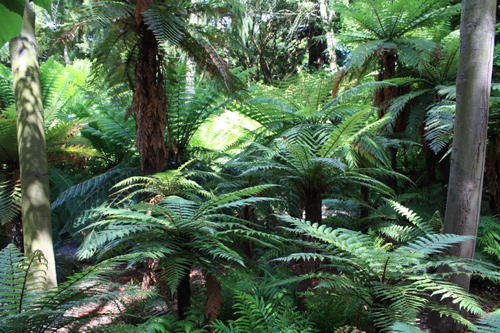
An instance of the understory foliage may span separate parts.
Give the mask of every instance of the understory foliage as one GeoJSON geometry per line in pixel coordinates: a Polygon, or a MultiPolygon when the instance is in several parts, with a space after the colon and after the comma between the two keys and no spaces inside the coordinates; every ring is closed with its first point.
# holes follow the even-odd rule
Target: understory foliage
{"type": "MultiPolygon", "coordinates": [[[[460,44],[458,0],[223,0],[84,0],[42,0],[53,5],[54,17],[37,11],[37,32],[42,62],[40,69],[51,188],[52,218],[57,251],[70,269],[80,270],[53,290],[44,290],[44,277],[38,273],[46,261],[38,251],[25,258],[12,244],[0,251],[0,332],[39,332],[87,330],[98,332],[252,332],[420,332],[427,314],[434,311],[475,332],[500,332],[499,311],[486,315],[481,308],[482,301],[449,282],[450,272],[475,277],[472,281],[499,280],[500,246],[500,126],[500,85],[493,82],[490,103],[485,183],[474,261],[447,256],[448,249],[470,238],[442,233],[455,114],[457,70],[460,44]],[[121,271],[134,268],[142,275],[143,292],[120,291],[104,283],[117,265],[121,271]],[[96,315],[79,315],[74,309],[98,304],[119,303],[121,313],[109,316],[111,325],[86,326],[96,315]],[[65,257],[65,251],[77,251],[77,255],[65,257]],[[457,310],[440,304],[456,304],[457,310]],[[65,67],[56,60],[64,58],[65,67]]],[[[20,249],[23,242],[15,102],[7,46],[0,49],[0,240],[10,238],[20,249]]],[[[495,50],[493,81],[499,80],[500,49],[495,50]]],[[[6,3],[13,1],[0,0],[0,18],[6,3]]]]}
{"type": "Polygon", "coordinates": [[[276,286],[275,281],[290,276],[288,270],[280,266],[266,264],[262,263],[257,267],[249,270],[228,272],[221,280],[227,287],[223,294],[223,299],[227,301],[221,313],[221,317],[213,326],[216,332],[291,332],[318,332],[310,318],[310,314],[297,311],[295,303],[294,287],[288,286],[276,286]]]}
{"type": "Polygon", "coordinates": [[[56,289],[44,290],[45,278],[40,267],[47,264],[42,252],[37,251],[25,258],[12,243],[5,248],[0,252],[0,329],[4,332],[53,332],[63,329],[73,329],[84,325],[98,315],[92,315],[80,316],[76,310],[92,304],[118,300],[119,293],[111,291],[102,294],[103,283],[114,271],[108,267],[119,264],[122,262],[116,259],[105,261],[90,267],[68,278],[66,282],[60,284],[56,289]]]}
{"type": "MultiPolygon", "coordinates": [[[[305,234],[317,241],[305,243],[308,247],[315,249],[315,253],[300,252],[276,260],[286,262],[298,260],[316,260],[322,263],[324,268],[300,278],[315,278],[321,281],[315,288],[329,288],[334,293],[345,293],[362,301],[368,309],[368,314],[379,329],[386,329],[396,321],[413,325],[417,324],[417,314],[424,308],[439,312],[468,327],[474,327],[472,323],[460,315],[457,311],[439,304],[434,299],[449,299],[460,308],[474,314],[484,314],[478,299],[447,280],[447,275],[436,271],[437,267],[446,266],[455,274],[475,275],[497,280],[500,276],[495,267],[462,258],[443,256],[444,252],[453,245],[468,240],[468,236],[429,233],[415,238],[398,246],[377,243],[375,239],[369,235],[356,231],[339,228],[333,229],[326,226],[297,219],[284,218],[290,225],[288,231],[297,234],[305,234]]],[[[289,282],[298,280],[292,277],[289,282]]]]}
{"type": "Polygon", "coordinates": [[[88,258],[96,255],[100,257],[113,256],[120,256],[126,253],[131,256],[130,265],[151,261],[155,263],[160,294],[166,297],[183,292],[190,286],[183,285],[183,281],[189,280],[190,269],[194,266],[202,270],[205,278],[208,297],[206,309],[207,321],[217,317],[220,307],[220,283],[217,277],[221,266],[245,266],[245,260],[238,248],[243,241],[251,241],[262,247],[275,247],[280,241],[279,237],[256,230],[252,223],[233,215],[234,211],[239,208],[269,202],[269,198],[257,197],[258,194],[271,187],[271,185],[263,185],[215,195],[208,192],[195,182],[189,179],[190,173],[182,168],[171,170],[153,176],[133,177],[118,183],[116,195],[120,198],[112,207],[102,207],[94,210],[92,222],[83,230],[86,234],[80,253],[81,257],[88,258]]]}
{"type": "Polygon", "coordinates": [[[284,300],[284,294],[278,294],[269,299],[266,299],[255,292],[248,293],[236,292],[233,298],[233,310],[237,317],[235,320],[230,320],[226,323],[219,321],[213,325],[216,333],[241,333],[245,332],[266,333],[283,333],[281,332],[296,333],[317,332],[306,318],[292,307],[293,302],[284,300]]]}

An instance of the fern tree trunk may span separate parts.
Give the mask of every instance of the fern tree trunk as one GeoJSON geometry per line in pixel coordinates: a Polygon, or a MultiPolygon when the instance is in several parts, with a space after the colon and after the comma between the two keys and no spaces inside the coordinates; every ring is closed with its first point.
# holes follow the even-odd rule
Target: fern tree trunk
{"type": "Polygon", "coordinates": [[[181,320],[185,319],[190,306],[191,289],[190,288],[190,275],[191,267],[186,268],[180,281],[177,291],[178,318],[181,320]]]}
{"type": "MultiPolygon", "coordinates": [[[[135,83],[131,109],[136,121],[136,144],[139,154],[142,172],[145,176],[163,171],[166,160],[166,149],[165,142],[166,120],[165,103],[166,105],[165,80],[162,69],[163,58],[160,52],[158,43],[152,31],[144,24],[142,13],[153,6],[153,0],[137,0],[134,14],[138,27],[140,38],[138,45],[138,54],[135,65],[135,83]]],[[[156,283],[158,279],[156,269],[159,261],[149,258],[144,265],[144,273],[142,281],[142,288],[147,289],[156,283]]]]}
{"type": "MultiPolygon", "coordinates": [[[[322,193],[323,189],[312,186],[306,186],[301,192],[301,197],[300,199],[302,208],[304,211],[306,220],[315,223],[322,224],[322,193]]],[[[319,266],[319,262],[315,261],[299,261],[300,269],[300,273],[303,274],[313,273],[319,266]]],[[[313,279],[307,279],[299,282],[298,287],[298,292],[304,292],[313,287],[313,279]]],[[[299,296],[298,301],[298,309],[302,312],[307,310],[304,298],[299,296]]],[[[302,236],[302,239],[306,241],[315,241],[309,236],[302,236]]],[[[305,247],[301,251],[308,252],[314,251],[311,248],[305,247]]]]}
{"type": "MultiPolygon", "coordinates": [[[[222,303],[221,290],[222,289],[221,284],[214,274],[205,271],[204,276],[206,281],[205,286],[207,293],[207,301],[205,307],[205,325],[209,325],[215,323],[220,313],[222,307],[222,303]]],[[[216,329],[212,328],[207,329],[212,333],[216,329]]]]}
{"type": "Polygon", "coordinates": [[[52,237],[52,229],[47,158],[45,142],[42,96],[38,57],[38,48],[35,35],[35,13],[29,2],[26,2],[23,19],[21,34],[10,41],[10,50],[17,114],[17,135],[19,154],[24,242],[24,248],[27,255],[37,250],[42,251],[48,263],[47,267],[40,267],[46,274],[47,288],[57,287],[57,282],[52,237]]]}
{"type": "MultiPolygon", "coordinates": [[[[447,204],[444,223],[444,233],[476,236],[479,222],[484,171],[489,103],[491,84],[496,12],[496,0],[462,0],[462,7],[460,48],[456,90],[457,96],[455,124],[447,204]]],[[[473,258],[475,249],[475,239],[456,245],[450,252],[455,255],[465,258],[473,258]]],[[[447,318],[435,318],[432,324],[437,332],[449,332],[456,331],[456,326],[447,318]]],[[[452,275],[451,280],[469,291],[470,278],[464,275],[452,275]]]]}
{"type": "MultiPolygon", "coordinates": [[[[379,61],[379,65],[380,69],[378,74],[375,79],[378,81],[384,81],[393,78],[396,72],[396,64],[397,56],[392,49],[383,49],[381,52],[381,57],[379,61]]],[[[385,88],[378,90],[375,94],[373,102],[373,106],[378,108],[378,116],[380,120],[387,112],[390,105],[389,102],[393,99],[399,96],[398,87],[390,86],[385,87],[385,88]]],[[[391,160],[391,165],[393,170],[396,170],[397,164],[397,148],[390,148],[389,152],[391,160]]],[[[397,178],[389,178],[389,186],[397,193],[397,178]]],[[[395,123],[401,123],[398,116],[395,123]]],[[[394,131],[396,132],[399,130],[395,128],[394,131]]]]}
{"type": "Polygon", "coordinates": [[[135,74],[135,87],[133,97],[132,108],[136,121],[136,145],[138,149],[140,157],[142,171],[145,176],[163,171],[166,159],[165,133],[166,129],[165,94],[165,81],[161,66],[163,60],[159,51],[159,47],[156,39],[152,31],[142,22],[140,25],[141,32],[139,54],[136,61],[135,74]]]}

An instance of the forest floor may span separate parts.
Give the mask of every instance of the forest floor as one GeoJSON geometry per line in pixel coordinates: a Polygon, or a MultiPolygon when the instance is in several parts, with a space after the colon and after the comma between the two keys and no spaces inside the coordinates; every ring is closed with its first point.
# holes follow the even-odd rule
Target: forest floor
{"type": "MultiPolygon", "coordinates": [[[[112,278],[111,285],[100,287],[99,293],[106,294],[112,292],[122,296],[118,297],[119,301],[115,300],[110,300],[103,297],[101,303],[90,303],[84,306],[67,312],[66,315],[78,317],[91,316],[94,318],[84,326],[78,328],[78,332],[84,332],[94,327],[115,323],[128,324],[134,324],[135,320],[143,321],[144,317],[140,317],[142,309],[139,307],[135,308],[146,295],[141,288],[141,284],[144,274],[144,269],[140,267],[127,268],[124,266],[114,268],[121,271],[112,278]],[[124,290],[132,288],[138,292],[132,295],[124,290]],[[132,316],[127,317],[122,314],[132,312],[132,316]]],[[[471,293],[477,296],[481,299],[481,303],[485,312],[488,313],[500,308],[500,285],[497,285],[492,282],[487,282],[474,278],[471,282],[471,293]]],[[[204,283],[203,276],[199,270],[193,269],[191,274],[192,286],[194,290],[201,290],[204,283]]],[[[163,306],[159,305],[157,311],[163,313],[176,313],[176,304],[172,300],[172,303],[167,305],[166,302],[159,302],[164,304],[163,306]]],[[[419,328],[428,332],[427,320],[429,313],[424,311],[420,316],[420,321],[419,328]]],[[[469,320],[474,321],[478,319],[477,316],[468,316],[469,320]]],[[[67,332],[70,330],[60,330],[60,332],[67,332]]]]}

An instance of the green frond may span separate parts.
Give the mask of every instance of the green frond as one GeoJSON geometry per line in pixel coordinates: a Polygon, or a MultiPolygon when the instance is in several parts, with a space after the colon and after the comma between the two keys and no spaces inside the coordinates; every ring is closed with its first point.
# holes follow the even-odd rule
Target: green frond
{"type": "Polygon", "coordinates": [[[35,252],[27,258],[22,255],[14,244],[10,244],[0,251],[0,303],[2,306],[1,315],[7,315],[13,313],[19,313],[29,306],[29,302],[35,299],[34,292],[44,287],[45,281],[45,276],[41,272],[40,266],[46,265],[46,261],[43,255],[39,250],[35,252]]]}
{"type": "Polygon", "coordinates": [[[473,238],[474,237],[468,236],[457,235],[451,234],[428,234],[423,236],[422,236],[411,242],[406,245],[400,247],[395,251],[402,253],[406,252],[425,255],[438,254],[442,253],[449,248],[455,244],[460,243],[473,238]]]}
{"type": "Polygon", "coordinates": [[[476,324],[476,328],[472,330],[474,331],[472,332],[483,333],[494,333],[500,331],[500,311],[498,310],[484,316],[484,318],[479,319],[476,324]]]}
{"type": "Polygon", "coordinates": [[[320,150],[319,155],[323,157],[327,157],[334,156],[337,151],[345,144],[354,140],[360,132],[364,130],[366,126],[368,118],[371,116],[371,110],[368,109],[364,111],[355,113],[351,116],[343,121],[336,127],[320,150]]]}
{"type": "Polygon", "coordinates": [[[132,174],[138,173],[139,169],[119,165],[98,176],[73,186],[61,193],[52,204],[52,209],[59,215],[65,216],[67,220],[60,224],[65,226],[61,232],[72,232],[84,223],[89,217],[90,209],[99,205],[108,200],[108,195],[111,194],[111,189],[115,183],[132,174]],[[69,203],[74,203],[74,205],[69,205],[69,203]]]}
{"type": "Polygon", "coordinates": [[[436,154],[448,146],[451,142],[455,116],[455,105],[443,104],[439,104],[432,107],[427,113],[427,118],[425,122],[425,128],[426,132],[424,136],[425,140],[429,141],[429,146],[436,154]]]}
{"type": "Polygon", "coordinates": [[[261,296],[254,290],[250,292],[243,292],[235,290],[233,298],[233,311],[237,316],[235,320],[230,320],[226,323],[219,320],[212,325],[217,333],[228,332],[234,333],[239,332],[249,332],[260,333],[275,332],[312,333],[316,331],[306,317],[298,312],[291,306],[283,301],[281,296],[277,295],[269,298],[261,296]]]}
{"type": "Polygon", "coordinates": [[[0,102],[7,106],[13,105],[15,102],[15,98],[13,86],[12,82],[12,75],[10,70],[2,64],[0,64],[0,102]]]}
{"type": "Polygon", "coordinates": [[[26,258],[22,256],[12,243],[0,252],[0,264],[2,268],[0,275],[0,317],[2,321],[2,328],[15,332],[35,332],[58,331],[71,325],[80,326],[91,320],[92,316],[75,317],[67,312],[92,303],[99,303],[105,301],[116,301],[118,294],[112,291],[102,294],[102,284],[114,271],[108,267],[124,263],[122,259],[109,260],[90,267],[81,272],[74,275],[54,289],[43,290],[44,276],[40,276],[38,269],[40,262],[44,265],[43,255],[38,251],[26,258]]]}
{"type": "Polygon", "coordinates": [[[422,278],[416,278],[412,285],[420,289],[430,292],[430,295],[440,297],[441,300],[448,298],[461,309],[465,310],[470,313],[479,314],[483,314],[483,311],[477,297],[468,293],[460,287],[450,282],[444,281],[445,280],[437,282],[423,276],[422,278]]]}
{"type": "Polygon", "coordinates": [[[21,203],[21,190],[19,182],[15,184],[11,181],[4,181],[0,183],[0,207],[1,225],[9,222],[16,217],[20,215],[21,203]]]}
{"type": "MultiPolygon", "coordinates": [[[[354,66],[360,69],[366,62],[369,59],[378,52],[382,48],[385,43],[385,40],[371,40],[365,42],[359,46],[350,54],[349,58],[349,62],[350,66],[354,66]]],[[[344,36],[352,40],[349,35],[344,36]]]]}
{"type": "Polygon", "coordinates": [[[397,202],[389,199],[384,199],[392,208],[402,216],[408,219],[409,222],[414,225],[421,230],[422,234],[429,234],[434,232],[430,225],[426,222],[414,212],[397,202]]]}
{"type": "Polygon", "coordinates": [[[401,322],[394,322],[389,328],[390,332],[401,333],[423,333],[426,331],[423,331],[409,324],[401,322]]]}
{"type": "MultiPolygon", "coordinates": [[[[423,89],[421,90],[416,90],[402,96],[400,96],[391,100],[391,104],[386,112],[391,114],[391,122],[393,125],[400,113],[409,102],[433,91],[429,89],[423,89]]],[[[411,123],[417,123],[416,121],[411,123]]]]}

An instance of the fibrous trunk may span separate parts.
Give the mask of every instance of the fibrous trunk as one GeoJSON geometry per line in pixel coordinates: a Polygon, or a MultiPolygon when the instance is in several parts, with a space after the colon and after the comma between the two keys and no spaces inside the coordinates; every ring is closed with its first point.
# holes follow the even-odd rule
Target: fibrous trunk
{"type": "MultiPolygon", "coordinates": [[[[302,193],[301,202],[302,208],[305,213],[305,219],[308,221],[321,224],[322,220],[322,202],[321,189],[313,186],[306,187],[302,193]]],[[[313,273],[318,267],[320,263],[317,261],[309,261],[300,261],[300,274],[306,274],[313,273]]],[[[304,292],[313,287],[313,279],[306,279],[299,282],[298,287],[298,292],[304,292]]],[[[307,311],[303,297],[298,297],[298,307],[300,311],[307,311]]],[[[308,236],[302,236],[302,239],[310,242],[315,240],[308,236]]],[[[309,252],[313,250],[304,246],[302,250],[305,252],[309,252]]]]}
{"type": "MultiPolygon", "coordinates": [[[[204,274],[205,280],[205,285],[207,293],[207,302],[205,306],[205,325],[209,325],[215,323],[220,312],[222,305],[221,289],[221,285],[219,281],[214,274],[208,272],[204,274]]],[[[208,329],[211,332],[215,332],[213,327],[208,329]]]]}
{"type": "MultiPolygon", "coordinates": [[[[379,64],[380,70],[376,77],[376,81],[385,81],[393,78],[396,72],[396,64],[397,56],[392,49],[383,49],[381,52],[381,56],[379,64]]],[[[400,95],[398,87],[392,86],[388,86],[379,90],[375,94],[373,102],[373,106],[378,108],[378,116],[380,120],[388,111],[392,100],[400,95]]],[[[400,113],[396,119],[393,131],[397,133],[405,129],[401,129],[401,124],[405,125],[403,113],[400,113]]],[[[391,161],[391,166],[395,171],[397,167],[397,148],[389,148],[389,153],[391,161]]],[[[397,193],[397,178],[390,178],[388,181],[388,185],[397,193]]]]}
{"type": "Polygon", "coordinates": [[[165,94],[165,82],[163,73],[161,67],[162,60],[157,41],[153,33],[142,22],[140,25],[141,33],[141,37],[139,49],[139,54],[137,58],[135,70],[135,89],[131,108],[136,120],[136,145],[140,155],[141,167],[143,174],[148,175],[163,171],[166,159],[165,134],[166,129],[165,94]]]}

